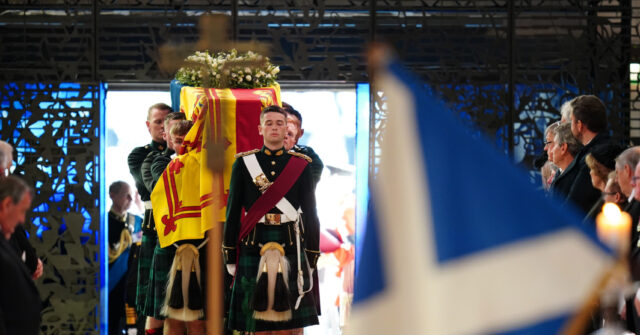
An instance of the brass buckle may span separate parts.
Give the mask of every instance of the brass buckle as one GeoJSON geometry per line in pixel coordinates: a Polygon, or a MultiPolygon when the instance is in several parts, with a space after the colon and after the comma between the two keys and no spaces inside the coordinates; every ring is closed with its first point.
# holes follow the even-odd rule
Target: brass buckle
{"type": "Polygon", "coordinates": [[[269,213],[265,214],[265,224],[270,225],[280,225],[281,223],[281,214],[272,213],[269,213]]]}
{"type": "Polygon", "coordinates": [[[271,186],[272,182],[269,182],[268,178],[264,175],[264,173],[259,174],[261,175],[256,176],[253,180],[254,184],[257,186],[261,193],[263,193],[271,186]]]}

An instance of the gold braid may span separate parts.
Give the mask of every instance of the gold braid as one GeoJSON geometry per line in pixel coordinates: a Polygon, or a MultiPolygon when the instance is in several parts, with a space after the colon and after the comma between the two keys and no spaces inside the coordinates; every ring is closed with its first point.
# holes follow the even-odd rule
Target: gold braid
{"type": "Polygon", "coordinates": [[[109,251],[109,263],[113,262],[128,248],[132,245],[132,237],[128,228],[124,228],[121,233],[118,248],[114,250],[110,248],[109,251]]]}

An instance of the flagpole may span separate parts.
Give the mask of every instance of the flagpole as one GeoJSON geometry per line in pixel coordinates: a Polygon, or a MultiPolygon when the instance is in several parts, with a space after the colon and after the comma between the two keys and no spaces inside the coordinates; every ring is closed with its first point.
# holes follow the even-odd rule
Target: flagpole
{"type": "Polygon", "coordinates": [[[223,267],[221,255],[222,231],[223,224],[219,221],[213,228],[208,231],[209,242],[207,244],[208,261],[207,268],[207,313],[206,317],[207,323],[206,328],[208,334],[222,334],[223,328],[223,278],[222,267],[223,267]]]}
{"type": "Polygon", "coordinates": [[[560,334],[569,335],[583,335],[586,327],[592,316],[593,312],[599,308],[600,298],[609,285],[611,281],[617,278],[624,277],[627,271],[627,263],[626,258],[620,257],[616,263],[602,276],[597,285],[591,292],[589,296],[579,309],[577,314],[569,320],[560,334]]]}

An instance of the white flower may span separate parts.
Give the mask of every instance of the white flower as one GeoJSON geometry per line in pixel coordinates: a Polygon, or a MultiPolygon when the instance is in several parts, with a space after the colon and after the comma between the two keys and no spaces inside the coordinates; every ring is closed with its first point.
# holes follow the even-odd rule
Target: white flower
{"type": "Polygon", "coordinates": [[[231,76],[231,77],[235,78],[237,76],[236,73],[232,73],[231,76]]]}
{"type": "Polygon", "coordinates": [[[245,67],[244,71],[248,73],[252,72],[250,71],[252,70],[248,67],[245,67]]]}
{"type": "Polygon", "coordinates": [[[242,77],[238,77],[238,82],[241,82],[239,83],[243,82],[243,78],[242,77]]]}
{"type": "Polygon", "coordinates": [[[247,81],[251,81],[252,79],[251,75],[246,75],[246,77],[245,77],[247,81]]]}

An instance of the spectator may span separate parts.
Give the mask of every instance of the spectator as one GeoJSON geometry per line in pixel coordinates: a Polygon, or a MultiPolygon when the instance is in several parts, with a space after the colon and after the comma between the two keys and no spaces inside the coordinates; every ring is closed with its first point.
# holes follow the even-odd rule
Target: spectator
{"type": "Polygon", "coordinates": [[[621,208],[625,208],[627,204],[627,199],[622,192],[619,184],[618,184],[616,175],[615,170],[609,173],[607,182],[605,188],[603,192],[603,197],[604,202],[612,202],[617,204],[621,208]]]}
{"type": "MultiPolygon", "coordinates": [[[[34,280],[39,278],[42,276],[44,267],[41,259],[37,257],[36,249],[31,244],[28,239],[27,233],[22,225],[17,225],[11,237],[10,242],[29,270],[34,280]]],[[[10,174],[10,169],[13,162],[13,147],[5,141],[0,141],[0,180],[10,174]]]]}
{"type": "Polygon", "coordinates": [[[557,176],[551,185],[551,189],[556,193],[564,197],[567,197],[573,185],[579,170],[575,164],[575,157],[581,148],[580,144],[572,134],[568,123],[559,125],[556,129],[556,133],[550,155],[553,159],[553,163],[557,166],[562,173],[558,176],[557,176]]]}
{"type": "Polygon", "coordinates": [[[39,334],[41,303],[38,291],[29,271],[16,253],[14,247],[8,242],[17,226],[25,221],[25,215],[31,204],[33,193],[30,187],[22,180],[14,176],[4,177],[0,185],[0,247],[0,335],[35,335],[39,334]]]}
{"type": "Polygon", "coordinates": [[[601,192],[592,186],[589,168],[585,161],[586,156],[592,151],[595,146],[611,142],[607,129],[607,118],[606,109],[602,101],[594,95],[581,95],[572,100],[569,106],[571,119],[571,131],[575,137],[584,146],[578,154],[574,163],[577,166],[578,172],[566,197],[578,205],[586,214],[601,196],[601,192]]]}
{"type": "MultiPolygon", "coordinates": [[[[640,280],[640,262],[637,244],[638,242],[638,232],[636,226],[640,217],[640,203],[635,196],[634,185],[637,184],[633,182],[634,174],[639,172],[636,168],[640,159],[640,147],[635,146],[627,149],[620,154],[616,159],[615,169],[616,173],[616,179],[623,193],[629,202],[624,209],[632,218],[632,225],[630,241],[629,262],[632,280],[636,281],[640,280]]],[[[626,317],[624,316],[627,322],[627,329],[633,332],[637,332],[640,325],[640,318],[638,317],[637,310],[634,305],[634,299],[632,298],[626,301],[626,317]]]]}
{"type": "Polygon", "coordinates": [[[590,170],[591,181],[593,186],[602,192],[605,188],[609,173],[615,170],[615,159],[625,148],[614,143],[606,143],[594,147],[591,153],[587,154],[585,161],[590,170]]]}

